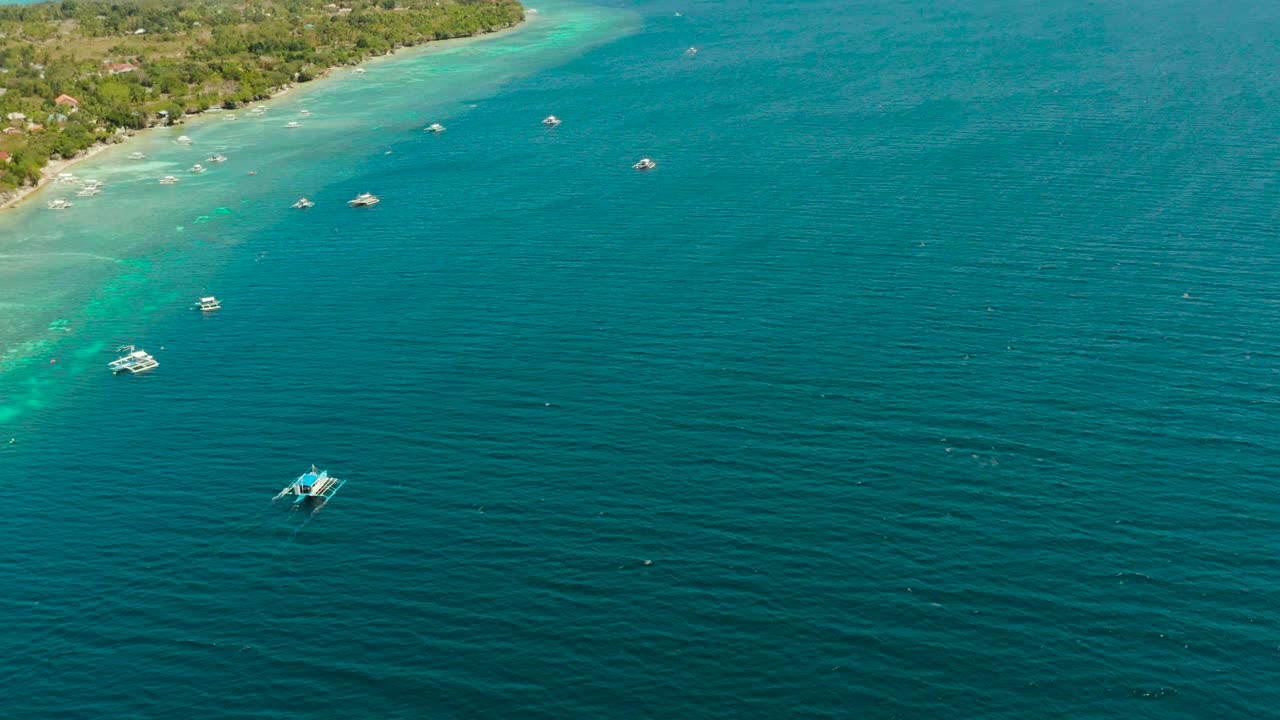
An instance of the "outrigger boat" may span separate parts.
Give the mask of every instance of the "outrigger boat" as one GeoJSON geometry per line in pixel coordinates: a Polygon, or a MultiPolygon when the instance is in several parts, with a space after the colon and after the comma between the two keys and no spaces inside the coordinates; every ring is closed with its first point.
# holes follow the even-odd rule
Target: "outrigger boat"
{"type": "Polygon", "coordinates": [[[425,132],[435,133],[437,134],[445,131],[445,127],[439,123],[433,123],[425,128],[425,132]]]}
{"type": "Polygon", "coordinates": [[[637,170],[648,170],[657,167],[656,163],[649,158],[642,158],[639,162],[635,163],[632,167],[637,170]]]}
{"type": "Polygon", "coordinates": [[[196,308],[203,311],[213,311],[221,308],[220,301],[214,296],[201,297],[196,306],[196,308]]]}
{"type": "Polygon", "coordinates": [[[314,206],[314,202],[304,197],[295,202],[291,207],[298,209],[306,209],[310,208],[314,206]]]}
{"type": "Polygon", "coordinates": [[[311,469],[285,488],[273,498],[273,502],[287,496],[297,496],[293,504],[300,504],[311,498],[323,503],[332,498],[346,481],[329,476],[327,472],[318,469],[313,465],[311,469]]]}
{"type": "Polygon", "coordinates": [[[366,207],[374,205],[380,202],[379,198],[369,193],[363,193],[348,201],[348,205],[354,207],[366,207]]]}
{"type": "Polygon", "coordinates": [[[117,352],[127,353],[108,364],[108,369],[115,374],[126,372],[135,374],[155,368],[159,363],[150,355],[143,350],[138,350],[132,345],[127,345],[117,348],[117,352]]]}
{"type": "Polygon", "coordinates": [[[542,123],[544,126],[553,127],[558,126],[562,121],[554,115],[551,115],[543,119],[542,123]]]}

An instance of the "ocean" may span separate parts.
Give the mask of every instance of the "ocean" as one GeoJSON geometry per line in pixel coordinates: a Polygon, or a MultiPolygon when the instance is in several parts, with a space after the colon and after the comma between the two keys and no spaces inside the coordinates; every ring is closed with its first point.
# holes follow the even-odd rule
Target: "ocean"
{"type": "Polygon", "coordinates": [[[57,185],[0,214],[0,718],[655,718],[1260,718],[1275,714],[1280,653],[1277,602],[1280,256],[1276,256],[1280,6],[1239,0],[938,0],[538,1],[529,23],[509,33],[397,53],[270,101],[266,114],[211,115],[139,137],[73,168],[107,187],[60,213],[44,209],[57,185]],[[313,462],[348,484],[319,512],[269,502],[313,462]],[[132,342],[154,354],[161,366],[138,377],[107,374],[115,347],[132,342]],[[198,177],[185,171],[215,152],[229,157],[198,177]],[[207,293],[224,301],[214,314],[189,309],[207,293]],[[346,207],[362,191],[382,197],[376,208],[346,207]]]}

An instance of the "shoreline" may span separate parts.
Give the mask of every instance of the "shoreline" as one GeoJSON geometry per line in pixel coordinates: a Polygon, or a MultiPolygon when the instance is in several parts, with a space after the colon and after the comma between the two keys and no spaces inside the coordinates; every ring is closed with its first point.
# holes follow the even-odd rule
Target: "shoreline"
{"type": "MultiPolygon", "coordinates": [[[[0,194],[0,212],[15,208],[25,199],[48,186],[57,175],[112,148],[124,145],[139,134],[180,125],[200,119],[209,114],[206,110],[184,115],[180,122],[167,125],[154,125],[135,131],[115,134],[108,140],[99,141],[71,158],[48,162],[41,170],[41,178],[34,184],[0,194]]],[[[345,68],[356,68],[379,59],[391,57],[404,51],[425,49],[442,44],[463,42],[489,38],[517,30],[529,22],[527,14],[518,22],[512,25],[469,35],[439,40],[431,40],[418,44],[394,48],[388,53],[366,57],[357,63],[326,68],[323,73],[306,83],[287,85],[274,90],[261,100],[245,103],[244,107],[276,100],[299,88],[308,87],[331,78],[335,72],[345,68]]]]}
{"type": "Polygon", "coordinates": [[[62,159],[50,162],[41,169],[41,177],[37,184],[21,187],[0,195],[0,212],[14,207],[29,196],[46,187],[57,175],[82,162],[98,155],[113,147],[123,145],[133,134],[119,135],[120,140],[116,142],[110,142],[100,141],[69,159],[62,159]]]}

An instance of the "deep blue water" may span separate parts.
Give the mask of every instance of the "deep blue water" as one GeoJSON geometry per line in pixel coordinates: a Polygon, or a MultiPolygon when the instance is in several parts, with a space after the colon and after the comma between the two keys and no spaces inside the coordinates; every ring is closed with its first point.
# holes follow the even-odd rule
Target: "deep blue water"
{"type": "MultiPolygon", "coordinates": [[[[241,183],[241,165],[191,193],[244,192],[230,216],[200,224],[150,184],[110,212],[138,214],[96,241],[122,269],[61,269],[8,299],[71,318],[75,331],[0,376],[16,410],[4,423],[0,583],[0,717],[7,718],[1258,718],[1275,714],[1280,653],[1276,477],[1280,464],[1276,110],[1280,99],[1279,5],[1250,2],[1032,0],[663,2],[546,6],[547,22],[581,17],[555,33],[515,33],[455,61],[436,84],[391,90],[399,77],[428,77],[447,60],[428,54],[369,71],[384,103],[359,116],[354,80],[318,90],[309,107],[355,124],[264,167],[261,193],[241,183]],[[315,516],[268,505],[269,497],[314,461],[349,484],[315,516]],[[163,365],[144,377],[109,378],[103,348],[128,339],[147,345],[163,365]],[[203,318],[185,303],[211,291],[226,308],[203,318]],[[385,200],[366,212],[342,204],[365,189],[385,200]],[[305,215],[280,209],[304,191],[321,202],[305,215]],[[643,154],[660,163],[650,174],[628,169],[643,154]],[[537,121],[552,111],[566,123],[548,132],[537,121]],[[449,126],[438,138],[418,130],[431,120],[449,126]]],[[[31,209],[2,229],[26,248],[87,247],[94,216],[31,209]]],[[[201,128],[233,157],[262,133],[201,128]]]]}

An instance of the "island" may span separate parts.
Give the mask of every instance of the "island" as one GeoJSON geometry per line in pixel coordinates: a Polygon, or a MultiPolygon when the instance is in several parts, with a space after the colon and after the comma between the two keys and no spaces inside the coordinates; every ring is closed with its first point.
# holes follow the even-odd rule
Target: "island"
{"type": "Polygon", "coordinates": [[[233,109],[325,75],[331,69],[429,41],[470,36],[508,28],[523,20],[523,7],[513,0],[114,0],[67,0],[27,5],[0,5],[0,193],[38,183],[50,159],[72,159],[94,145],[116,142],[136,130],[181,122],[186,116],[214,109],[233,109]]]}

